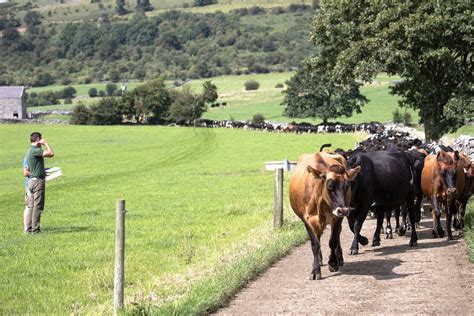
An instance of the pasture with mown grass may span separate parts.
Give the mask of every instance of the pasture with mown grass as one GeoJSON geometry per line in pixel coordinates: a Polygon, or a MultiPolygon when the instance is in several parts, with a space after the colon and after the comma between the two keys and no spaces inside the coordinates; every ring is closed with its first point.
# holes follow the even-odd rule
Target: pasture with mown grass
{"type": "Polygon", "coordinates": [[[280,230],[272,229],[273,191],[273,173],[264,171],[264,161],[287,158],[294,161],[300,154],[317,151],[322,143],[332,142],[335,147],[351,148],[361,135],[296,135],[222,129],[122,126],[104,127],[25,125],[0,125],[1,144],[0,161],[1,238],[0,309],[1,314],[50,313],[110,313],[113,305],[113,281],[115,202],[121,198],[126,200],[126,270],[125,300],[128,310],[161,312],[155,306],[161,306],[162,312],[195,313],[211,310],[227,299],[237,288],[295,245],[306,240],[306,233],[291,211],[285,194],[285,228],[280,230]],[[29,133],[40,130],[56,152],[56,156],[46,161],[46,166],[62,166],[64,176],[47,183],[46,209],[42,217],[42,232],[38,237],[22,233],[22,215],[24,203],[24,181],[20,164],[29,145],[29,133]]]}

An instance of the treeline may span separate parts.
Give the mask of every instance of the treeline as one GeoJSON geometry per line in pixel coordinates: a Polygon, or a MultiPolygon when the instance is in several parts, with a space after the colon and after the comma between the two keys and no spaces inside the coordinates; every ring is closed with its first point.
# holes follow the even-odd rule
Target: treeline
{"type": "Polygon", "coordinates": [[[24,35],[15,27],[11,27],[13,16],[0,16],[0,26],[5,24],[0,41],[0,85],[24,84],[34,86],[43,86],[51,84],[87,83],[107,80],[115,82],[124,79],[149,80],[161,76],[170,79],[205,78],[228,74],[261,73],[292,70],[305,57],[311,54],[311,46],[308,41],[310,21],[314,13],[311,6],[294,4],[285,8],[281,7],[268,9],[258,7],[238,9],[226,14],[219,12],[208,14],[196,14],[179,11],[168,11],[149,19],[143,12],[137,12],[129,21],[113,20],[118,17],[101,17],[100,22],[91,22],[45,25],[41,16],[36,11],[30,11],[21,22],[26,28],[24,35]],[[268,17],[273,19],[284,15],[285,23],[293,22],[294,26],[283,30],[278,30],[253,22],[268,17]]]}
{"type": "Polygon", "coordinates": [[[207,110],[207,105],[216,101],[218,97],[217,91],[217,87],[209,81],[204,82],[203,87],[203,92],[199,94],[192,93],[189,86],[185,86],[181,89],[170,90],[166,88],[163,79],[155,79],[144,84],[131,91],[127,91],[120,97],[106,97],[89,107],[81,104],[76,106],[73,110],[70,122],[71,124],[88,125],[114,125],[124,123],[130,123],[141,124],[145,123],[156,124],[161,124],[169,122],[186,122],[186,124],[191,124],[201,117],[203,113],[207,110]]]}

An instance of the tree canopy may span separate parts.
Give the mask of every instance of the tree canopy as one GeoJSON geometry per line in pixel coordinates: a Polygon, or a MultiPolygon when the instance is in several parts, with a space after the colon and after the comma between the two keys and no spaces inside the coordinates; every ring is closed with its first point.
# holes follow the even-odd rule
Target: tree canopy
{"type": "Polygon", "coordinates": [[[472,17],[472,2],[463,0],[454,2],[433,0],[419,1],[372,1],[357,0],[349,2],[331,1],[324,1],[315,16],[311,38],[316,47],[317,54],[310,60],[315,71],[326,73],[336,82],[347,82],[356,78],[368,81],[372,80],[379,72],[384,71],[391,75],[398,74],[403,80],[390,87],[391,93],[401,96],[400,105],[418,110],[425,129],[426,141],[437,140],[446,132],[454,131],[465,122],[466,116],[458,115],[462,113],[472,116],[474,111],[473,96],[473,71],[472,60],[474,25],[472,17]]]}
{"type": "Polygon", "coordinates": [[[290,117],[308,118],[306,117],[321,118],[324,123],[332,118],[336,118],[342,116],[351,116],[354,111],[361,113],[361,106],[367,102],[366,98],[360,94],[358,83],[354,81],[343,83],[336,83],[328,76],[323,73],[318,73],[307,63],[303,63],[292,78],[286,82],[287,86],[282,104],[286,106],[283,114],[290,117]]]}

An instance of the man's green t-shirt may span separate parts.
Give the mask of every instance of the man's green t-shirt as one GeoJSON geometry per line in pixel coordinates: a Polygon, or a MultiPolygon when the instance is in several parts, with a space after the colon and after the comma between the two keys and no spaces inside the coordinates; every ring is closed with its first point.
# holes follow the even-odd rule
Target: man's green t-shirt
{"type": "Polygon", "coordinates": [[[31,146],[28,151],[26,155],[27,162],[30,172],[30,177],[37,177],[41,178],[45,177],[45,171],[43,154],[43,150],[40,148],[35,146],[31,146]]]}

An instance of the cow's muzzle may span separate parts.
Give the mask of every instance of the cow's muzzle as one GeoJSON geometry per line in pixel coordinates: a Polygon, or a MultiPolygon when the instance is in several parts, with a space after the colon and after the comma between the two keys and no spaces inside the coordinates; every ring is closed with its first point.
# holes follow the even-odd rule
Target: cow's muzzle
{"type": "Polygon", "coordinates": [[[340,217],[348,216],[350,212],[354,210],[354,208],[350,207],[338,207],[332,211],[335,216],[340,217]]]}

